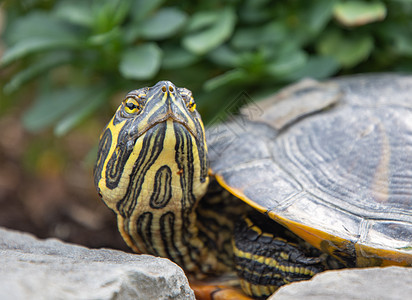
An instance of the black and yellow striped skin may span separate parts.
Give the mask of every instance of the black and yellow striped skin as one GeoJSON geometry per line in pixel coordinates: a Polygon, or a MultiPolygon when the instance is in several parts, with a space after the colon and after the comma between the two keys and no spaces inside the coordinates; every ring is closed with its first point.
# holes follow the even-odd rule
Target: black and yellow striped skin
{"type": "Polygon", "coordinates": [[[128,94],[101,135],[97,160],[94,171],[95,184],[99,194],[108,207],[117,214],[119,231],[126,242],[134,251],[169,258],[181,266],[190,274],[195,274],[199,278],[206,275],[219,274],[236,271],[240,278],[242,287],[247,294],[257,297],[269,296],[278,286],[289,282],[308,278],[320,270],[318,266],[319,260],[304,257],[303,253],[289,245],[283,240],[274,237],[272,232],[264,232],[247,219],[235,228],[235,223],[246,213],[250,212],[252,208],[227,192],[213,179],[209,180],[207,150],[204,128],[190,91],[183,88],[178,88],[168,81],[161,81],[154,86],[133,91],[128,94]]]}
{"type": "Polygon", "coordinates": [[[199,199],[205,194],[208,184],[207,148],[205,142],[204,129],[199,115],[194,108],[193,98],[188,90],[177,88],[170,82],[164,81],[151,88],[146,88],[130,92],[102,133],[96,166],[94,172],[96,186],[106,205],[117,213],[119,230],[127,243],[135,252],[152,254],[157,256],[168,257],[190,272],[207,273],[211,270],[226,271],[228,267],[218,261],[214,252],[204,246],[204,242],[199,236],[195,211],[199,199]],[[128,114],[125,103],[131,98],[137,100],[140,108],[136,113],[128,114]]]}
{"type": "Polygon", "coordinates": [[[292,236],[286,236],[283,228],[264,215],[253,213],[238,222],[235,229],[233,243],[235,268],[241,283],[242,288],[248,295],[260,298],[265,298],[271,295],[281,286],[291,282],[309,279],[315,274],[324,270],[322,258],[314,257],[307,257],[306,255],[298,245],[291,243],[295,238],[292,236]]]}

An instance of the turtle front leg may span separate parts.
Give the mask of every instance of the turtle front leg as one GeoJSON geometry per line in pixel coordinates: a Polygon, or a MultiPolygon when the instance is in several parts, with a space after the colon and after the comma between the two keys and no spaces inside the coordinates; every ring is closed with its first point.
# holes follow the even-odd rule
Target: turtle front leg
{"type": "Polygon", "coordinates": [[[319,257],[308,257],[305,252],[296,245],[291,243],[283,238],[285,229],[268,218],[263,215],[253,217],[248,217],[238,223],[235,228],[233,243],[235,268],[241,283],[242,288],[246,294],[259,298],[264,298],[271,295],[281,286],[291,282],[310,279],[313,275],[324,270],[322,263],[324,261],[319,257]],[[271,230],[266,230],[269,224],[271,230]],[[260,221],[257,225],[255,221],[260,221]]]}

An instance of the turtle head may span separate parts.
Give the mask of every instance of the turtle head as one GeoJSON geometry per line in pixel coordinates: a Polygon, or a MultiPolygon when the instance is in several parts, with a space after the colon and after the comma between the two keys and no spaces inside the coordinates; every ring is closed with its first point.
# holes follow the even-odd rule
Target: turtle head
{"type": "MultiPolygon", "coordinates": [[[[173,245],[162,245],[162,239],[170,242],[174,231],[185,231],[184,226],[189,227],[195,206],[206,191],[208,183],[208,166],[204,127],[191,92],[185,88],[180,88],[168,81],[161,81],[152,87],[143,88],[129,92],[104,130],[100,138],[97,160],[94,171],[95,186],[104,201],[118,216],[119,228],[126,242],[137,251],[163,256],[169,256],[167,247],[173,247],[173,245]]],[[[172,241],[179,247],[182,241],[172,241]]],[[[182,237],[177,232],[174,236],[182,237]]]]}
{"type": "Polygon", "coordinates": [[[137,140],[150,129],[161,123],[165,123],[169,120],[184,126],[188,133],[205,145],[204,140],[204,130],[200,115],[196,110],[196,105],[193,97],[191,91],[185,88],[179,88],[169,81],[160,81],[155,86],[132,91],[128,93],[116,112],[114,118],[120,122],[125,121],[127,125],[128,137],[129,140],[137,140]]]}

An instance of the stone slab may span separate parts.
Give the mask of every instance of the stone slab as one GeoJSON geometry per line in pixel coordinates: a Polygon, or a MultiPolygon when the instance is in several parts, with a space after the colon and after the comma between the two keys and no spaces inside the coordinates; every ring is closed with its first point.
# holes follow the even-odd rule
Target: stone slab
{"type": "Polygon", "coordinates": [[[0,299],[142,299],[194,299],[194,294],[190,287],[182,269],[169,260],[145,255],[130,254],[119,251],[106,249],[89,249],[84,247],[68,244],[55,239],[40,240],[29,234],[0,228],[0,299]]]}
{"type": "Polygon", "coordinates": [[[412,268],[400,267],[391,266],[393,267],[377,268],[353,269],[346,269],[323,272],[315,276],[310,280],[295,283],[281,287],[276,293],[269,298],[270,300],[313,299],[319,300],[326,299],[340,300],[341,299],[371,299],[375,300],[384,299],[412,299],[412,268]]]}

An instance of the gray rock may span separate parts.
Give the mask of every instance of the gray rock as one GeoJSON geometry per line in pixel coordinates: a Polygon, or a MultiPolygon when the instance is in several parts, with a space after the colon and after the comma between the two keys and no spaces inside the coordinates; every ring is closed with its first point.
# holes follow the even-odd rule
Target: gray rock
{"type": "Polygon", "coordinates": [[[412,268],[396,267],[387,267],[383,268],[346,269],[324,272],[317,275],[308,281],[303,281],[284,286],[268,299],[272,300],[309,299],[331,299],[335,300],[344,299],[403,299],[411,299],[412,291],[412,268]]]}
{"type": "Polygon", "coordinates": [[[194,299],[194,295],[183,272],[177,265],[166,259],[151,257],[153,256],[129,254],[119,251],[104,249],[94,250],[79,246],[67,244],[55,239],[40,240],[28,234],[0,228],[0,299],[146,299],[194,299]]]}

